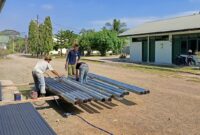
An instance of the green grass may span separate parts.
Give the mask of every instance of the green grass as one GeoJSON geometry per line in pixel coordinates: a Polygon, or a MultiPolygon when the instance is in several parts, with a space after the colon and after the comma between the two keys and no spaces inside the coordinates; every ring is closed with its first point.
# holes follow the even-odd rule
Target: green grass
{"type": "Polygon", "coordinates": [[[186,80],[192,82],[196,83],[200,83],[200,79],[190,78],[192,79],[188,79],[186,80]]]}
{"type": "Polygon", "coordinates": [[[189,67],[173,66],[165,66],[151,65],[137,64],[123,63],[117,64],[119,63],[109,63],[93,60],[85,60],[85,59],[82,61],[91,62],[98,63],[102,63],[112,65],[116,65],[116,64],[121,67],[128,68],[129,68],[142,71],[146,72],[157,73],[169,74],[178,73],[187,73],[196,75],[200,75],[200,70],[196,69],[192,68],[194,67],[189,67]]]}
{"type": "MultiPolygon", "coordinates": [[[[101,61],[96,60],[92,60],[82,59],[81,61],[96,63],[98,64],[99,63],[108,65],[112,65],[116,66],[117,65],[119,67],[127,68],[137,70],[143,72],[145,72],[155,74],[165,75],[166,78],[166,74],[168,76],[175,74],[173,73],[184,73],[196,75],[200,75],[200,69],[199,71],[196,67],[195,69],[192,67],[179,66],[171,65],[169,66],[165,65],[167,66],[159,65],[149,65],[141,64],[121,63],[109,63],[101,61]]],[[[63,60],[66,58],[62,57],[56,57],[57,60],[63,60]]]]}

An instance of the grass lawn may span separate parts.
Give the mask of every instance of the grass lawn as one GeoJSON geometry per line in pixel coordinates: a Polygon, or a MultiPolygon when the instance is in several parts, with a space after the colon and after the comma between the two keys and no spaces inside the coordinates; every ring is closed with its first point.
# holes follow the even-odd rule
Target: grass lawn
{"type": "MultiPolygon", "coordinates": [[[[172,73],[174,72],[179,73],[177,72],[181,73],[185,73],[197,75],[200,75],[200,69],[197,67],[180,66],[165,66],[153,65],[137,64],[125,63],[121,62],[123,63],[108,63],[111,64],[115,65],[117,64],[119,66],[127,68],[131,68],[142,71],[151,72],[162,72],[169,73],[171,72],[172,73]]],[[[99,63],[107,63],[105,62],[93,60],[89,61],[91,60],[84,60],[86,59],[82,60],[88,62],[90,61],[99,63]]]]}

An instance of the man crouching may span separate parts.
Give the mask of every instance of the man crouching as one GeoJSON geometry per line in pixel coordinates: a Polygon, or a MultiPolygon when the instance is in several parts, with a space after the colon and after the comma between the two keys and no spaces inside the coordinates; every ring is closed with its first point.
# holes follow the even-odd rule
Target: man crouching
{"type": "Polygon", "coordinates": [[[82,62],[78,62],[76,66],[76,80],[80,82],[81,84],[86,83],[87,83],[87,76],[89,71],[89,67],[86,63],[82,62]]]}

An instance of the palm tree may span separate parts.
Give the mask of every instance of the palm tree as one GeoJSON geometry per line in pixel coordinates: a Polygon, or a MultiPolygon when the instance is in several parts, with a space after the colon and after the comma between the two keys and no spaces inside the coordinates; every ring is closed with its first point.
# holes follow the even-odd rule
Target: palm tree
{"type": "Polygon", "coordinates": [[[127,30],[127,26],[126,23],[119,21],[121,20],[114,19],[112,23],[108,22],[107,22],[103,28],[103,29],[107,29],[115,31],[118,33],[122,33],[126,31],[127,30]]]}

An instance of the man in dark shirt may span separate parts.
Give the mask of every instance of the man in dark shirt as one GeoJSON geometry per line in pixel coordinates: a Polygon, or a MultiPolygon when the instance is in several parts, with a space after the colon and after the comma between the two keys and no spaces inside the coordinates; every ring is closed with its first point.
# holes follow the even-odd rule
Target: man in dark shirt
{"type": "Polygon", "coordinates": [[[80,82],[81,84],[86,83],[87,83],[87,75],[89,71],[89,67],[86,63],[82,62],[78,62],[80,63],[77,63],[76,68],[76,80],[80,82]]]}
{"type": "Polygon", "coordinates": [[[80,60],[80,56],[79,51],[78,53],[79,48],[78,44],[75,44],[73,47],[73,49],[69,51],[69,52],[66,58],[66,62],[65,67],[67,71],[68,68],[68,75],[73,76],[71,75],[75,75],[75,69],[76,63],[80,60]]]}

